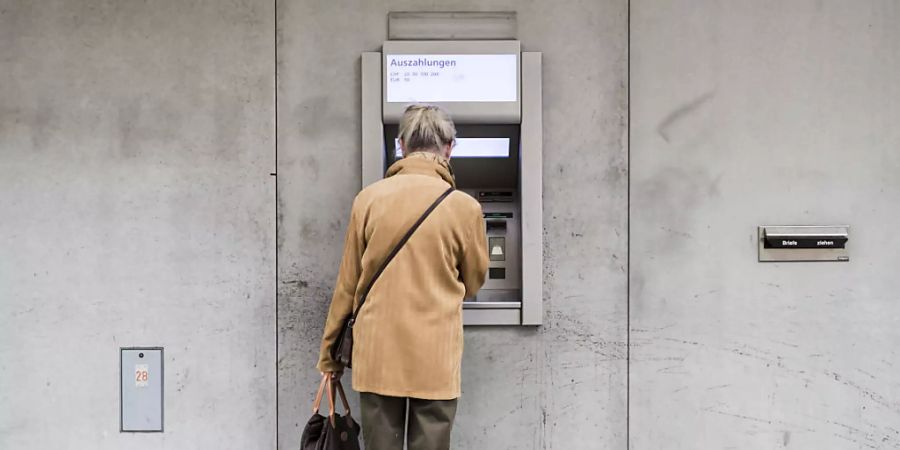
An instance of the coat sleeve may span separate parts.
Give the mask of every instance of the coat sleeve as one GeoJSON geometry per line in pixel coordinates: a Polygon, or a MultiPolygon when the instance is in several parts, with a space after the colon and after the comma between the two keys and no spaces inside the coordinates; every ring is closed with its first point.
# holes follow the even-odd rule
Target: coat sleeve
{"type": "Polygon", "coordinates": [[[336,284],[325,324],[317,368],[323,372],[343,371],[343,366],[331,358],[330,353],[331,348],[341,331],[345,319],[352,313],[355,301],[357,287],[361,273],[361,261],[365,247],[364,238],[364,224],[358,220],[357,204],[354,202],[346,235],[342,259],[336,284]]]}
{"type": "Polygon", "coordinates": [[[480,205],[473,214],[473,218],[469,222],[467,233],[467,240],[462,250],[463,254],[461,260],[460,274],[466,289],[466,298],[470,298],[475,296],[484,283],[489,264],[489,260],[487,246],[487,240],[485,232],[485,224],[480,205]]]}

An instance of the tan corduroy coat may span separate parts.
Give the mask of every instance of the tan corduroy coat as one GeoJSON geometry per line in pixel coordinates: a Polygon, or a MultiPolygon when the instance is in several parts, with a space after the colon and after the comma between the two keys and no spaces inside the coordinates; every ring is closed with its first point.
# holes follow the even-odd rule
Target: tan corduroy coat
{"type": "MultiPolygon", "coordinates": [[[[372,287],[354,326],[353,387],[356,391],[391,396],[439,400],[455,399],[460,396],[460,367],[463,349],[462,302],[465,297],[473,296],[482,286],[489,263],[482,210],[478,202],[467,194],[458,191],[453,193],[437,207],[400,251],[372,287]]],[[[358,304],[360,294],[393,247],[420,216],[454,181],[447,159],[435,154],[416,152],[392,165],[385,179],[371,185],[358,194],[353,204],[339,274],[325,326],[318,366],[321,371],[334,371],[342,369],[330,356],[330,349],[341,329],[344,320],[358,304]]]]}

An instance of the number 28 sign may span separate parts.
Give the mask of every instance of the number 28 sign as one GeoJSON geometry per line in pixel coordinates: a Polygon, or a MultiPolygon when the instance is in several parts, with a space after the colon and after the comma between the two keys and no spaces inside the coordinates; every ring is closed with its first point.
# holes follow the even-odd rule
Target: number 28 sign
{"type": "Polygon", "coordinates": [[[147,387],[149,384],[149,369],[147,364],[136,364],[134,372],[135,376],[135,387],[147,387]]]}

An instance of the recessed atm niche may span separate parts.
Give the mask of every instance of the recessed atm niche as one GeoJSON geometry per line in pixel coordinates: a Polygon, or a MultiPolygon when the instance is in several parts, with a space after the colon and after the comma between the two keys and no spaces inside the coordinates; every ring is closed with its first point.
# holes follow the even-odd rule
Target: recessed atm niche
{"type": "Polygon", "coordinates": [[[450,113],[457,125],[457,142],[451,161],[458,189],[466,191],[481,203],[485,219],[490,265],[485,284],[477,296],[464,302],[464,324],[469,325],[540,325],[542,315],[542,260],[541,53],[521,52],[519,41],[386,41],[381,52],[364,53],[362,59],[363,187],[382,178],[386,170],[400,155],[397,140],[399,120],[407,104],[420,102],[440,105],[450,113]]]}

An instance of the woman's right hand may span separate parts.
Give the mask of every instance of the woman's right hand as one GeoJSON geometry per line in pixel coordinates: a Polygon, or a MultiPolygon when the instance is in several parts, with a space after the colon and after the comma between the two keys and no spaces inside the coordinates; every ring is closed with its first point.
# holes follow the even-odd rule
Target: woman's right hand
{"type": "Polygon", "coordinates": [[[343,373],[342,371],[339,371],[335,372],[320,372],[323,377],[327,375],[329,375],[330,376],[332,381],[339,381],[341,378],[343,373]]]}

